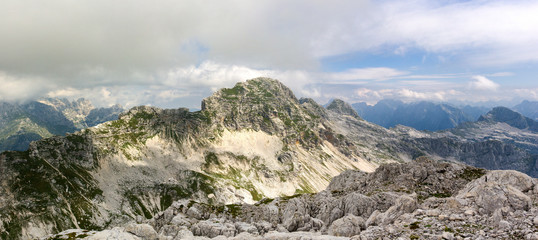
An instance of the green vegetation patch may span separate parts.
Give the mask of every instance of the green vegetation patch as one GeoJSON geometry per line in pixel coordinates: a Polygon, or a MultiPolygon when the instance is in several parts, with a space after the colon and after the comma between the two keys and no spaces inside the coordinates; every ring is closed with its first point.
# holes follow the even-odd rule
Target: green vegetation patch
{"type": "Polygon", "coordinates": [[[470,167],[466,167],[463,171],[459,176],[459,177],[469,181],[479,178],[486,174],[486,170],[484,169],[470,167]]]}
{"type": "Polygon", "coordinates": [[[241,85],[237,84],[232,88],[225,88],[221,90],[222,93],[224,98],[230,100],[234,100],[238,99],[238,95],[242,94],[245,90],[241,85]]]}
{"type": "Polygon", "coordinates": [[[204,168],[208,168],[212,165],[220,165],[220,163],[217,156],[214,152],[206,152],[205,156],[204,157],[205,163],[203,165],[204,168]]]}

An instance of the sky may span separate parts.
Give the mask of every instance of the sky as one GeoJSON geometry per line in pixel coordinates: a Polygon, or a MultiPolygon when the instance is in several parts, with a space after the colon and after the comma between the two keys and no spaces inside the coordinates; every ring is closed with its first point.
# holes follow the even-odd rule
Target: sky
{"type": "Polygon", "coordinates": [[[524,99],[538,101],[538,1],[506,1],[400,0],[396,1],[340,0],[331,1],[313,0],[221,0],[217,1],[199,0],[186,1],[102,0],[81,1],[63,0],[0,0],[0,101],[21,102],[45,97],[76,98],[85,97],[98,106],[120,104],[124,106],[150,105],[168,108],[188,107],[199,108],[201,100],[220,88],[233,87],[235,83],[260,76],[278,79],[292,89],[298,97],[311,97],[321,104],[338,97],[350,103],[363,102],[373,104],[382,99],[399,99],[407,102],[424,100],[457,104],[513,106],[524,99]]]}

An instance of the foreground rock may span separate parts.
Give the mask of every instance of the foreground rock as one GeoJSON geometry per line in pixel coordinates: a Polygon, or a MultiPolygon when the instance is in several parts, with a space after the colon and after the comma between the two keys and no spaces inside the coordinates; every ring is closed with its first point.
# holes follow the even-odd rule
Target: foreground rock
{"type": "MultiPolygon", "coordinates": [[[[538,180],[516,171],[486,171],[461,164],[434,162],[421,158],[417,162],[385,165],[368,174],[356,171],[348,171],[335,178],[326,190],[316,194],[307,194],[263,200],[253,205],[211,205],[189,201],[176,201],[170,207],[147,221],[99,232],[85,232],[89,239],[99,236],[111,239],[208,239],[399,239],[538,239],[538,180]]],[[[73,232],[69,232],[50,237],[64,236],[73,232]]]]}

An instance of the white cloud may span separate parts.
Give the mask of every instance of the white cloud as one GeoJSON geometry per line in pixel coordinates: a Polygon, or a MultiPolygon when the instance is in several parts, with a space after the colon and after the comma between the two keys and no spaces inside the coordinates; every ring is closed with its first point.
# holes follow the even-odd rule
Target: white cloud
{"type": "Polygon", "coordinates": [[[56,98],[61,98],[74,97],[81,96],[83,92],[81,90],[70,87],[66,87],[68,88],[64,88],[56,90],[51,91],[47,93],[47,97],[56,98]]]}
{"type": "Polygon", "coordinates": [[[47,90],[53,88],[46,80],[38,77],[16,76],[10,75],[4,72],[0,71],[0,101],[18,101],[27,99],[35,96],[44,94],[47,90]]]}
{"type": "MultiPolygon", "coordinates": [[[[74,98],[83,97],[91,100],[97,106],[108,106],[117,103],[130,107],[138,105],[156,105],[173,108],[182,107],[199,108],[201,99],[210,95],[214,91],[226,87],[232,87],[238,82],[258,77],[269,77],[278,79],[291,88],[294,92],[313,97],[319,96],[320,92],[308,93],[313,89],[304,87],[311,81],[313,75],[303,71],[258,70],[244,66],[223,64],[210,61],[206,61],[197,66],[193,65],[175,68],[154,77],[163,80],[156,81],[138,82],[128,85],[120,84],[105,86],[96,86],[92,84],[73,86],[63,86],[59,88],[50,88],[45,96],[74,98]]],[[[138,76],[139,80],[145,76],[138,76]]]]}
{"type": "Polygon", "coordinates": [[[268,77],[278,79],[294,90],[300,91],[302,87],[312,81],[311,75],[307,72],[299,70],[290,70],[286,71],[272,70],[260,70],[240,65],[231,65],[213,62],[214,61],[206,61],[198,66],[191,65],[186,67],[181,67],[170,70],[165,78],[163,85],[171,87],[194,88],[199,88],[203,87],[212,89],[214,91],[224,87],[232,87],[235,83],[258,77],[268,77]]]}
{"type": "MultiPolygon", "coordinates": [[[[468,65],[502,65],[522,63],[536,63],[538,59],[538,16],[538,1],[438,1],[416,0],[394,1],[342,0],[337,1],[231,0],[213,2],[164,0],[157,3],[142,0],[114,1],[99,0],[79,2],[52,0],[46,2],[35,0],[24,1],[8,0],[2,2],[0,28],[2,35],[0,39],[0,99],[14,101],[46,96],[74,97],[79,94],[89,96],[105,105],[118,102],[127,105],[150,104],[162,104],[166,106],[195,105],[212,90],[232,86],[236,82],[259,76],[275,77],[302,95],[322,98],[339,91],[353,95],[353,83],[360,89],[373,80],[402,79],[458,79],[461,75],[415,75],[394,67],[353,68],[341,72],[321,73],[324,58],[355,54],[398,55],[408,57],[418,49],[424,63],[443,61],[468,65]],[[315,85],[327,83],[348,84],[345,88],[329,90],[315,85]]],[[[370,94],[374,97],[387,95],[448,99],[450,94],[434,94],[454,86],[431,86],[422,88],[405,86],[409,92],[381,91],[378,85],[370,94]]],[[[483,76],[469,84],[473,89],[500,90],[499,85],[483,76]]],[[[402,90],[400,83],[385,81],[402,90]]],[[[485,76],[509,76],[503,72],[485,76]]]]}
{"type": "Polygon", "coordinates": [[[408,72],[401,71],[391,68],[381,67],[376,68],[357,68],[349,69],[343,72],[334,73],[330,74],[326,74],[328,79],[340,81],[359,80],[385,80],[406,74],[408,72]]]}
{"type": "Polygon", "coordinates": [[[522,99],[538,101],[538,88],[529,88],[523,89],[517,88],[519,89],[514,89],[515,95],[522,99]]]}
{"type": "Polygon", "coordinates": [[[475,80],[469,83],[469,87],[472,89],[484,91],[496,91],[499,87],[500,85],[483,76],[478,75],[471,78],[475,80]]]}
{"type": "MultiPolygon", "coordinates": [[[[354,51],[370,51],[387,46],[397,46],[396,54],[401,54],[401,49],[418,48],[434,53],[452,55],[474,65],[509,64],[532,61],[538,61],[538,46],[534,43],[538,42],[538,31],[534,31],[538,25],[538,1],[472,1],[460,3],[442,4],[437,1],[417,0],[408,1],[391,1],[370,6],[369,13],[356,15],[341,23],[340,27],[335,27],[325,33],[326,37],[316,39],[315,50],[318,56],[329,56],[339,54],[344,54],[354,51]]],[[[446,61],[451,60],[446,56],[438,56],[439,61],[446,61]]]]}
{"type": "Polygon", "coordinates": [[[516,75],[512,72],[499,72],[495,73],[485,75],[487,76],[490,77],[505,77],[512,76],[516,75]]]}

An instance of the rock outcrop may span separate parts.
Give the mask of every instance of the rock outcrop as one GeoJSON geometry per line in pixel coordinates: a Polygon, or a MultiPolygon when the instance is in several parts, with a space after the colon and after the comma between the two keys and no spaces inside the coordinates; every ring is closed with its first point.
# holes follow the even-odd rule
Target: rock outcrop
{"type": "MultiPolygon", "coordinates": [[[[130,224],[125,227],[99,232],[91,232],[86,234],[112,237],[121,234],[130,233],[132,237],[141,237],[145,239],[288,239],[493,239],[537,239],[536,230],[538,226],[538,180],[516,171],[487,171],[459,164],[438,162],[422,159],[418,162],[385,165],[368,174],[348,171],[335,178],[327,189],[317,194],[308,194],[272,199],[265,199],[253,205],[211,205],[190,201],[177,201],[169,208],[150,219],[137,224],[130,224]],[[393,181],[403,181],[401,189],[394,188],[399,184],[393,181]],[[371,181],[374,187],[370,188],[363,184],[371,181]],[[383,178],[390,175],[395,178],[383,178]]],[[[66,235],[61,233],[50,238],[66,235]]]]}

